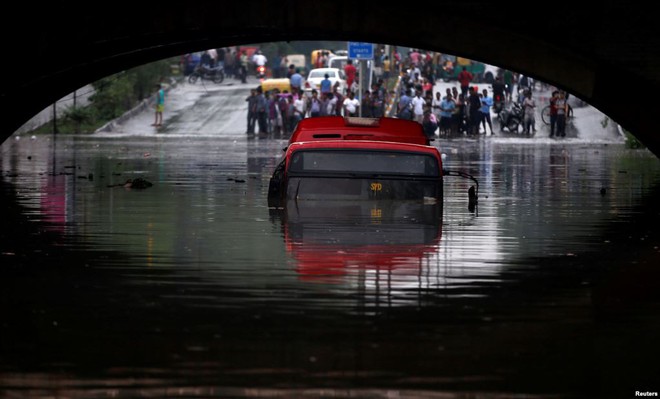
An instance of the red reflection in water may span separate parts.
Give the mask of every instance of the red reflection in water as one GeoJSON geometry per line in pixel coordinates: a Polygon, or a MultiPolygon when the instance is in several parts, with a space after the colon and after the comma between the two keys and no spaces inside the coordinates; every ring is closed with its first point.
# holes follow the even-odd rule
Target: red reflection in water
{"type": "Polygon", "coordinates": [[[286,250],[296,262],[296,270],[301,281],[324,283],[342,283],[346,275],[352,270],[362,271],[373,270],[399,275],[419,275],[422,260],[437,251],[441,237],[442,205],[430,205],[417,203],[401,202],[345,204],[343,203],[319,204],[311,202],[303,204],[290,204],[282,216],[284,220],[284,237],[286,250]]]}

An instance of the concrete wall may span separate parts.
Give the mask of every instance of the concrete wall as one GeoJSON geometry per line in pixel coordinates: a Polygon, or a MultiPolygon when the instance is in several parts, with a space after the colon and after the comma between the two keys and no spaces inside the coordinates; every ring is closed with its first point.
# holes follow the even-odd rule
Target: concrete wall
{"type": "MultiPolygon", "coordinates": [[[[58,119],[63,117],[66,110],[74,105],[74,100],[77,107],[89,105],[89,98],[94,92],[92,85],[87,85],[62,98],[55,103],[55,114],[58,119]]],[[[53,118],[53,105],[50,105],[42,110],[16,130],[14,134],[20,134],[28,132],[52,122],[53,118]]]]}

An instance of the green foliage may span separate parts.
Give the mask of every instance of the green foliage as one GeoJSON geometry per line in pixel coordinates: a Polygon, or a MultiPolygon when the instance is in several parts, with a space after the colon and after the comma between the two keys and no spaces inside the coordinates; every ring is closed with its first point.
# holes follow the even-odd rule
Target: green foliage
{"type": "Polygon", "coordinates": [[[626,143],[626,148],[635,149],[641,149],[646,148],[644,144],[639,141],[635,136],[628,131],[624,129],[624,134],[626,138],[625,145],[626,143]]]}
{"type": "Polygon", "coordinates": [[[156,90],[155,85],[171,74],[170,66],[174,62],[171,60],[162,60],[152,63],[143,65],[102,79],[94,83],[95,93],[90,99],[99,119],[107,121],[116,118],[139,103],[139,102],[153,94],[156,90]]]}

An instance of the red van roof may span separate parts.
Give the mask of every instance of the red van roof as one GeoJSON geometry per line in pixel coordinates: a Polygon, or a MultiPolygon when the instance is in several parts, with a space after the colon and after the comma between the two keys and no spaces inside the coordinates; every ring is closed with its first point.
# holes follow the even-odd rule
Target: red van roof
{"type": "Polygon", "coordinates": [[[377,140],[366,141],[340,140],[322,140],[303,142],[298,142],[292,143],[287,149],[287,154],[300,150],[323,149],[348,149],[381,150],[404,151],[409,151],[428,154],[438,158],[441,162],[441,155],[437,148],[421,144],[415,144],[400,142],[385,142],[377,140]]]}
{"type": "Polygon", "coordinates": [[[305,118],[299,122],[289,141],[290,143],[306,141],[341,140],[356,140],[387,141],[425,145],[429,145],[429,139],[424,133],[422,125],[414,121],[387,117],[375,118],[345,117],[335,116],[305,118]]]}
{"type": "MultiPolygon", "coordinates": [[[[424,145],[401,142],[390,142],[375,140],[370,141],[336,140],[322,140],[303,142],[298,142],[292,143],[287,147],[285,157],[289,160],[294,152],[302,150],[313,150],[334,149],[349,150],[353,149],[364,150],[379,150],[404,151],[428,154],[437,159],[441,171],[442,169],[442,160],[441,155],[436,147],[424,145]]],[[[313,120],[318,118],[309,118],[313,120]]]]}

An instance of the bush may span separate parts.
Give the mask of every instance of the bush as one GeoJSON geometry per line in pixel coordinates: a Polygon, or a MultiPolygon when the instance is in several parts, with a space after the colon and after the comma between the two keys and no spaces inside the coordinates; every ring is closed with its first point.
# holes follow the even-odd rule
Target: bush
{"type": "Polygon", "coordinates": [[[155,85],[171,74],[170,66],[173,61],[168,59],[140,66],[102,79],[92,84],[96,92],[90,99],[92,106],[96,111],[95,113],[102,123],[114,119],[135,106],[144,99],[152,95],[155,91],[155,85]]]}
{"type": "Polygon", "coordinates": [[[626,148],[637,149],[641,149],[646,148],[637,138],[628,131],[624,129],[624,134],[626,138],[625,145],[626,143],[626,148]]]}

